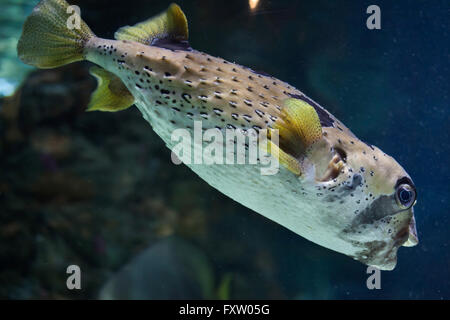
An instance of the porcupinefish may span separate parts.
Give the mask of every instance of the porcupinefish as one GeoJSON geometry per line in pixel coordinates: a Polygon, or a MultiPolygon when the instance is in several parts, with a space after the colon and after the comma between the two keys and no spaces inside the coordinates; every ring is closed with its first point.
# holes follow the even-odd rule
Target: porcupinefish
{"type": "MultiPolygon", "coordinates": [[[[262,175],[258,165],[186,164],[199,176],[215,188],[236,201],[315,243],[351,257],[365,264],[385,270],[393,270],[397,260],[397,251],[400,246],[415,246],[418,242],[413,207],[416,202],[416,189],[409,175],[395,160],[376,147],[361,141],[342,123],[320,105],[292,86],[275,78],[225,60],[192,49],[188,41],[188,27],[185,15],[175,3],[164,12],[138,25],[120,28],[115,34],[115,41],[98,38],[78,15],[79,27],[68,27],[69,12],[73,12],[65,0],[44,0],[39,3],[26,21],[18,45],[18,55],[25,63],[41,68],[53,68],[77,61],[88,60],[98,65],[90,70],[98,80],[98,86],[91,99],[88,110],[119,111],[135,105],[170,149],[176,147],[171,134],[181,128],[193,132],[196,121],[201,121],[203,129],[214,129],[222,133],[229,129],[250,130],[279,130],[279,143],[268,142],[266,151],[277,156],[280,166],[276,175],[262,175]]],[[[206,142],[201,140],[193,142],[193,148],[206,142]]]]}

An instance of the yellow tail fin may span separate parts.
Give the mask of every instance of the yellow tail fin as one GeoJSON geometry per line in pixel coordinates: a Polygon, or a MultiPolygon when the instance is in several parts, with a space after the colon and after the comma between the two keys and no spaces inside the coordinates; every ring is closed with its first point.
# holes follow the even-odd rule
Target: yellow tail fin
{"type": "Polygon", "coordinates": [[[81,19],[76,11],[64,0],[42,0],[35,8],[24,24],[23,31],[17,47],[19,58],[25,63],[41,68],[52,68],[78,61],[85,59],[83,53],[86,42],[95,35],[90,29],[81,19]]]}

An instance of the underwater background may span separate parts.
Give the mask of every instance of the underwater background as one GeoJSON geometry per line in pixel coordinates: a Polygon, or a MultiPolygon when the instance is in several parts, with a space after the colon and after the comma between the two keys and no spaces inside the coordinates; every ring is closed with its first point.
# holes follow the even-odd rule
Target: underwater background
{"type": "MultiPolygon", "coordinates": [[[[84,112],[96,82],[88,72],[91,63],[78,63],[52,70],[34,70],[17,60],[15,48],[24,21],[38,0],[0,0],[0,173],[0,298],[13,299],[205,299],[450,299],[450,97],[450,4],[449,0],[355,1],[313,1],[261,0],[252,11],[247,0],[209,1],[177,1],[187,16],[190,28],[190,43],[193,48],[270,74],[293,85],[318,102],[343,122],[361,139],[377,146],[397,160],[411,176],[417,186],[418,198],[415,213],[420,243],[414,248],[399,248],[397,269],[381,274],[381,290],[367,290],[366,266],[345,256],[312,243],[226,197],[199,178],[185,166],[175,166],[170,160],[170,152],[135,107],[118,113],[84,112]],[[68,290],[66,268],[73,264],[80,266],[82,274],[82,290],[68,290]],[[381,30],[368,30],[366,8],[374,3],[381,8],[381,30]]],[[[98,36],[111,38],[119,27],[143,21],[168,7],[169,1],[71,0],[81,7],[81,16],[98,36]]]]}

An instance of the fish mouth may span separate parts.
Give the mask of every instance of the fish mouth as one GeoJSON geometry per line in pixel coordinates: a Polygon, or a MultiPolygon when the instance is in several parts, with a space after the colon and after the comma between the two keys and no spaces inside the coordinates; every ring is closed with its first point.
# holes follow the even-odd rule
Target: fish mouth
{"type": "MultiPolygon", "coordinates": [[[[397,261],[397,252],[399,248],[403,246],[407,247],[411,247],[418,244],[418,239],[413,208],[400,211],[380,219],[376,219],[367,221],[358,221],[357,224],[364,222],[371,224],[377,223],[383,220],[392,222],[392,227],[386,226],[394,231],[389,237],[382,231],[376,236],[370,236],[357,232],[363,230],[359,229],[352,230],[354,234],[346,234],[353,240],[354,245],[362,249],[357,251],[353,258],[367,265],[375,267],[381,270],[392,270],[396,267],[397,261]],[[400,228],[394,228],[396,224],[400,228]]],[[[373,229],[373,232],[377,232],[379,229],[373,229]]]]}
{"type": "Polygon", "coordinates": [[[417,232],[415,220],[414,213],[413,211],[413,215],[410,222],[409,227],[409,231],[408,229],[409,234],[408,235],[408,239],[404,242],[402,246],[408,247],[412,247],[417,245],[419,242],[417,232]]]}
{"type": "MultiPolygon", "coordinates": [[[[374,259],[374,261],[368,261],[367,265],[368,264],[377,267],[381,270],[385,270],[389,271],[395,269],[397,262],[397,252],[400,247],[413,247],[419,243],[413,209],[411,207],[410,211],[411,217],[408,223],[395,234],[391,243],[388,242],[379,248],[380,250],[378,253],[378,259],[374,259]]],[[[404,212],[405,216],[408,212],[404,212]]]]}

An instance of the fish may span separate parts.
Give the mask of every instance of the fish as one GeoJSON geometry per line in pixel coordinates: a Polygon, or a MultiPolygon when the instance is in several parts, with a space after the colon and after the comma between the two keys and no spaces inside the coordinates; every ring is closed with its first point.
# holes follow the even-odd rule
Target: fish
{"type": "MultiPolygon", "coordinates": [[[[211,186],[244,206],[279,224],[312,242],[350,257],[366,265],[385,270],[393,270],[397,263],[397,253],[400,246],[410,247],[418,244],[414,210],[417,199],[417,190],[410,176],[396,160],[376,147],[359,139],[340,121],[323,107],[293,86],[274,77],[192,48],[189,42],[189,31],[186,16],[178,5],[172,3],[167,10],[141,23],[120,28],[112,40],[97,37],[65,0],[42,0],[25,21],[17,49],[19,58],[26,63],[39,68],[54,68],[74,62],[86,60],[96,64],[90,71],[98,80],[98,88],[93,92],[87,111],[115,112],[136,106],[153,129],[172,151],[179,145],[173,138],[173,132],[181,129],[195,135],[199,122],[203,133],[211,129],[220,134],[235,130],[257,137],[261,150],[276,158],[279,168],[274,174],[261,174],[264,153],[257,159],[256,164],[229,165],[214,162],[209,164],[184,161],[186,165],[211,186]],[[69,28],[69,18],[79,26],[69,28]],[[259,134],[265,131],[268,139],[264,140],[259,134]]],[[[235,151],[248,157],[251,147],[241,142],[235,144],[235,151]]],[[[194,139],[192,149],[208,146],[206,139],[194,139]]]]}

